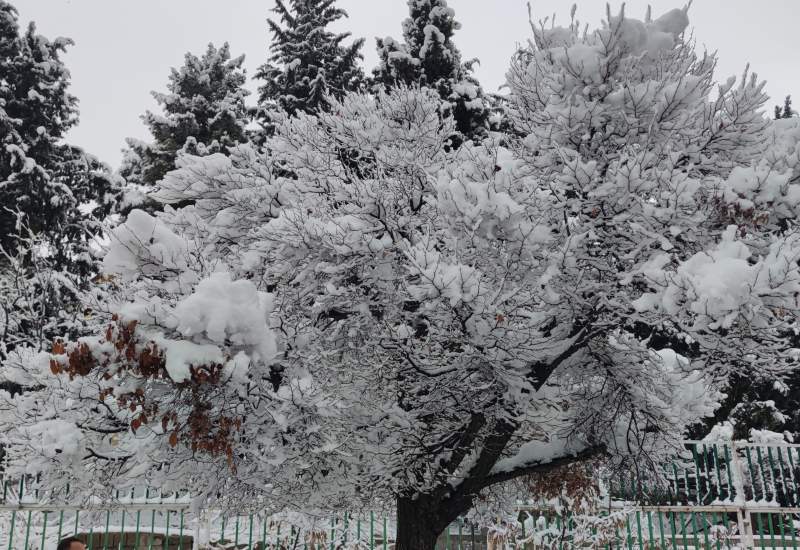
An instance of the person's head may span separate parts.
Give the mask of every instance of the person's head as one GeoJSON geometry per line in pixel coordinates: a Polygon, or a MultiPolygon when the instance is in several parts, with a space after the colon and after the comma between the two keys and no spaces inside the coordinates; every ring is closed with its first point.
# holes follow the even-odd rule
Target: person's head
{"type": "Polygon", "coordinates": [[[70,537],[60,541],[56,549],[57,550],[86,550],[85,544],[79,539],[75,537],[70,537]]]}

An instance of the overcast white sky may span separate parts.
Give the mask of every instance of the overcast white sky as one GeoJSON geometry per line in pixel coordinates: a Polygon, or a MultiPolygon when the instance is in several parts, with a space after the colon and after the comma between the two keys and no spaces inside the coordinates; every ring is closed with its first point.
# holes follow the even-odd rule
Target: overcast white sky
{"type": "MultiPolygon", "coordinates": [[[[126,136],[150,139],[138,116],[157,107],[148,92],[164,89],[170,67],[181,65],[185,51],[201,53],[209,42],[229,42],[235,56],[244,53],[249,76],[267,57],[268,37],[265,21],[274,0],[11,0],[18,10],[22,24],[35,20],[41,33],[49,37],[68,36],[76,42],[65,58],[73,77],[72,93],[80,99],[81,123],[69,136],[71,142],[88,150],[116,168],[126,136]]],[[[718,50],[720,57],[717,76],[720,81],[733,74],[740,75],[747,61],[768,82],[767,90],[775,103],[781,103],[785,94],[794,93],[800,107],[800,79],[798,25],[800,18],[800,0],[695,0],[689,14],[699,48],[718,50]]],[[[449,0],[463,26],[455,38],[464,56],[481,58],[477,74],[485,89],[493,92],[503,83],[508,61],[516,45],[529,39],[526,0],[449,0]]],[[[368,38],[364,51],[366,68],[371,69],[376,60],[374,37],[391,35],[399,38],[401,21],[407,16],[406,0],[339,0],[351,17],[339,27],[368,38]]],[[[648,3],[652,5],[654,16],[684,4],[684,0],[627,0],[627,15],[642,18],[648,3]]],[[[556,13],[561,22],[568,21],[571,0],[533,0],[535,19],[556,13]]],[[[605,13],[604,0],[578,0],[578,18],[596,28],[605,13]]],[[[618,8],[620,2],[612,2],[612,9],[618,8]]]]}

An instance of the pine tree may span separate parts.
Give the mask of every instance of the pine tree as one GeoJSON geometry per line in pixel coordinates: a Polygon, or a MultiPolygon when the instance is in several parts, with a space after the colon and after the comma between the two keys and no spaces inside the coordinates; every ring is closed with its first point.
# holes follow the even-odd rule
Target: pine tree
{"type": "Polygon", "coordinates": [[[786,95],[783,106],[777,104],[774,108],[774,120],[793,118],[792,117],[795,113],[792,108],[792,104],[791,95],[786,95]]]}
{"type": "Polygon", "coordinates": [[[0,0],[0,129],[0,234],[0,247],[12,253],[22,225],[36,235],[45,236],[55,244],[54,253],[61,255],[59,265],[75,264],[77,251],[73,248],[84,247],[87,209],[101,217],[109,212],[114,200],[114,185],[106,168],[98,161],[78,148],[62,142],[66,133],[78,120],[77,99],[67,92],[71,76],[59,56],[72,41],[61,38],[51,41],[37,34],[33,22],[21,36],[15,8],[5,0],[0,0]]]}
{"type": "Polygon", "coordinates": [[[792,118],[793,114],[791,95],[787,95],[785,99],[783,108],[782,113],[782,118],[792,118]]]}
{"type": "Polygon", "coordinates": [[[167,87],[168,93],[151,92],[163,111],[162,115],[146,112],[142,119],[154,137],[152,144],[128,138],[128,145],[120,172],[129,184],[151,187],[162,179],[166,173],[175,168],[178,156],[183,152],[201,156],[217,152],[226,153],[229,148],[248,140],[246,127],[250,120],[250,113],[244,102],[249,93],[244,87],[246,75],[242,68],[244,57],[231,58],[229,45],[226,43],[218,49],[212,43],[201,57],[187,52],[184,64],[180,69],[172,69],[167,87]]]}
{"type": "Polygon", "coordinates": [[[435,89],[443,100],[449,104],[444,114],[452,114],[459,132],[470,139],[485,135],[489,113],[482,89],[472,73],[475,60],[464,62],[458,49],[453,42],[454,33],[461,26],[455,19],[454,10],[448,6],[446,0],[408,0],[410,14],[403,24],[404,43],[400,43],[389,37],[377,40],[380,63],[374,71],[375,82],[386,87],[392,87],[399,84],[424,86],[435,89]]]}
{"type": "Polygon", "coordinates": [[[335,0],[277,0],[273,11],[279,16],[279,20],[267,19],[273,38],[269,60],[258,69],[255,77],[265,82],[259,89],[259,102],[261,122],[268,134],[273,131],[272,114],[276,108],[293,115],[299,112],[311,113],[326,106],[326,96],[341,97],[345,92],[359,89],[364,79],[363,72],[358,63],[362,58],[361,50],[364,38],[355,39],[350,45],[344,45],[351,33],[335,33],[328,30],[328,26],[347,16],[346,10],[335,7],[335,0]]]}
{"type": "Polygon", "coordinates": [[[102,231],[97,220],[106,216],[116,204],[118,186],[107,167],[80,149],[64,142],[65,133],[78,121],[77,99],[69,93],[70,75],[60,56],[72,41],[61,38],[51,41],[37,33],[32,22],[21,35],[15,8],[8,1],[0,0],[0,297],[0,361],[18,347],[40,348],[55,335],[78,336],[82,308],[78,295],[87,285],[97,269],[90,242],[102,231]]]}

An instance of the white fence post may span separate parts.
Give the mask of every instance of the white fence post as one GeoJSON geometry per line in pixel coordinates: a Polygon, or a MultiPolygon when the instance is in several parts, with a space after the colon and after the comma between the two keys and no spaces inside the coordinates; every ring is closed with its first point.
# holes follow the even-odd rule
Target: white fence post
{"type": "Polygon", "coordinates": [[[750,549],[755,548],[752,526],[752,520],[750,512],[747,508],[742,508],[737,511],[737,521],[739,526],[740,536],[740,542],[743,549],[750,549]]]}

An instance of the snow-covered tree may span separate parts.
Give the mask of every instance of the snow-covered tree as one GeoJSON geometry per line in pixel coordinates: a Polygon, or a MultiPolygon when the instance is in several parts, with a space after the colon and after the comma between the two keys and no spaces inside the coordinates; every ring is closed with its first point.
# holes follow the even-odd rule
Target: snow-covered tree
{"type": "Polygon", "coordinates": [[[169,206],[155,218],[137,210],[113,234],[103,268],[117,278],[119,303],[104,335],[55,345],[52,353],[21,360],[14,371],[52,389],[49,401],[7,397],[0,420],[12,472],[45,471],[44,482],[94,488],[145,479],[155,486],[188,486],[201,498],[227,498],[231,506],[334,509],[391,504],[396,509],[398,550],[431,550],[440,532],[495,484],[597,456],[634,470],[647,468],[679,447],[687,426],[711,414],[721,398],[719,390],[740,365],[777,379],[792,371],[798,354],[794,333],[798,311],[800,239],[794,224],[798,205],[792,144],[770,148],[762,85],[753,75],[714,86],[714,56],[698,56],[683,36],[689,20],[685,10],[674,10],[652,21],[610,14],[601,29],[585,34],[579,26],[537,28],[532,46],[512,61],[507,115],[514,133],[450,149],[455,122],[440,115],[441,98],[432,90],[400,87],[372,96],[353,94],[329,98],[330,109],[281,117],[263,153],[242,145],[230,156],[189,157],[163,180],[155,197],[169,206]]]}
{"type": "Polygon", "coordinates": [[[71,76],[59,56],[71,42],[63,38],[50,41],[37,33],[33,23],[20,35],[16,10],[6,1],[0,0],[0,287],[3,303],[0,307],[0,360],[18,346],[40,347],[57,335],[79,335],[72,329],[80,308],[77,298],[80,286],[86,287],[97,264],[91,253],[91,243],[101,230],[98,221],[111,211],[118,193],[118,185],[106,167],[93,157],[64,142],[65,133],[77,122],[77,99],[67,92],[71,76]]]}
{"type": "Polygon", "coordinates": [[[34,233],[42,233],[58,241],[58,251],[65,253],[63,260],[67,262],[70,243],[83,240],[81,221],[90,211],[102,216],[109,211],[114,199],[114,186],[107,169],[94,158],[63,142],[64,135],[77,121],[77,99],[68,92],[71,75],[59,57],[71,41],[62,37],[52,41],[38,34],[33,23],[20,35],[16,9],[5,0],[0,1],[0,119],[0,247],[12,251],[22,223],[34,233]]]}
{"type": "Polygon", "coordinates": [[[377,39],[379,65],[374,71],[374,77],[377,84],[388,88],[400,84],[411,86],[418,85],[435,89],[445,103],[444,114],[453,116],[458,131],[469,139],[485,137],[489,112],[486,100],[479,83],[472,73],[476,60],[463,61],[460,52],[453,42],[453,38],[460,25],[455,19],[455,13],[445,0],[408,0],[409,16],[403,23],[403,43],[389,37],[377,39]]]}
{"type": "Polygon", "coordinates": [[[787,95],[784,100],[783,106],[775,106],[775,119],[787,118],[791,118],[795,115],[795,111],[792,108],[792,102],[791,95],[787,95]]]}
{"type": "MultiPolygon", "coordinates": [[[[731,177],[725,191],[727,200],[742,223],[749,219],[760,225],[770,224],[775,232],[793,231],[800,201],[800,118],[779,118],[770,125],[766,140],[767,146],[762,160],[749,170],[738,170],[735,177],[731,177]]],[[[768,372],[752,368],[745,362],[739,361],[724,389],[726,396],[712,418],[693,429],[693,437],[703,437],[714,427],[728,423],[734,439],[750,439],[752,430],[767,430],[783,434],[790,441],[800,441],[800,369],[795,369],[784,377],[777,378],[768,372]]],[[[795,331],[792,347],[800,347],[800,332],[795,331]]]]}
{"type": "Polygon", "coordinates": [[[186,53],[183,67],[171,71],[166,93],[151,92],[164,114],[148,112],[141,117],[155,140],[151,143],[129,139],[120,173],[133,186],[145,186],[145,190],[161,180],[165,174],[176,167],[176,161],[180,154],[204,155],[219,152],[226,153],[229,148],[248,140],[246,128],[252,118],[244,100],[250,93],[245,89],[246,75],[243,67],[244,55],[232,59],[229,46],[226,42],[220,49],[210,43],[202,56],[186,53]]]}
{"type": "Polygon", "coordinates": [[[274,10],[279,20],[269,19],[268,23],[272,38],[270,58],[258,70],[255,77],[265,82],[259,89],[259,118],[267,133],[273,132],[273,121],[276,111],[282,110],[292,115],[298,112],[311,113],[326,107],[328,96],[340,97],[346,92],[360,89],[364,76],[358,62],[362,59],[361,49],[364,41],[361,37],[346,45],[351,33],[335,33],[326,28],[348,15],[344,10],[335,6],[335,0],[277,0],[274,10]]]}

